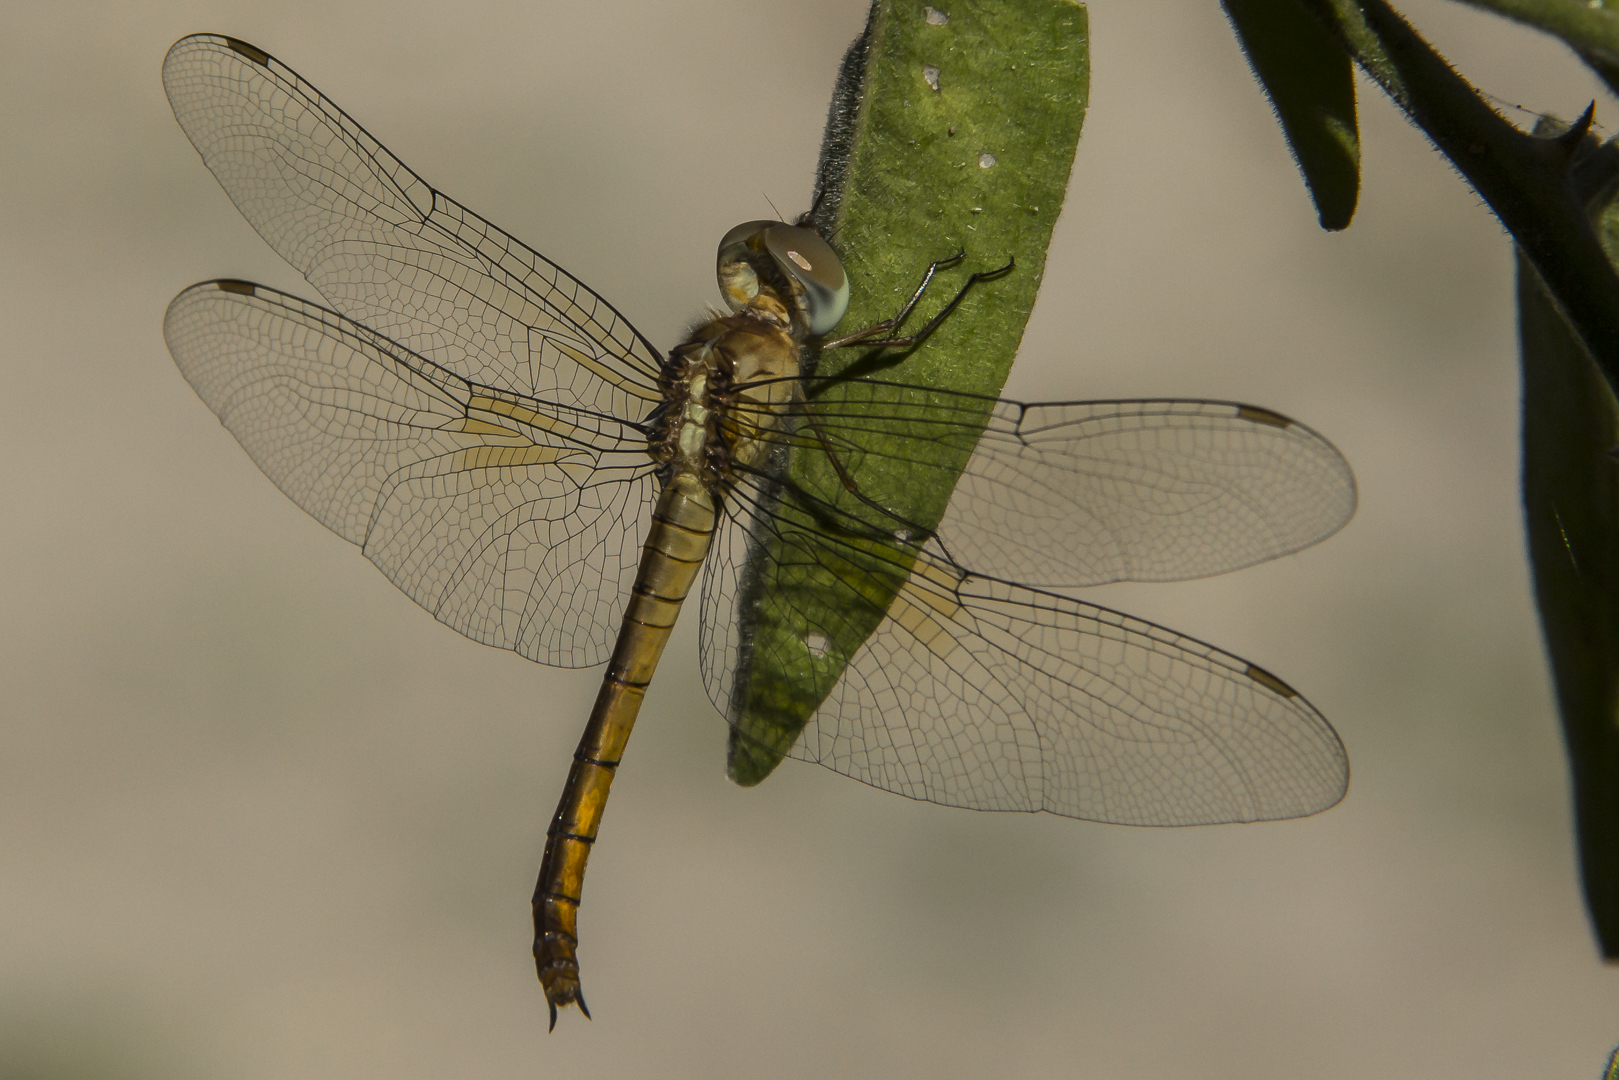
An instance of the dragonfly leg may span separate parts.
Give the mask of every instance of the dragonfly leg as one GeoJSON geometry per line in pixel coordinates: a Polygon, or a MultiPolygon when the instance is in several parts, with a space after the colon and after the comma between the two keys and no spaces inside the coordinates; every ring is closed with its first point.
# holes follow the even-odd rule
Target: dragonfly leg
{"type": "Polygon", "coordinates": [[[992,279],[1009,272],[1015,267],[1015,259],[1009,259],[1007,264],[994,270],[974,272],[947,304],[917,332],[908,336],[898,337],[879,335],[890,334],[904,323],[920,299],[938,268],[954,264],[966,256],[962,250],[950,258],[936,261],[930,265],[921,283],[901,310],[893,317],[856,332],[821,344],[822,350],[855,346],[874,348],[910,348],[922,343],[950,314],[962,301],[970,290],[981,281],[992,279]]]}
{"type": "Polygon", "coordinates": [[[931,263],[922,280],[898,313],[892,317],[853,333],[822,344],[821,349],[843,347],[867,341],[879,334],[891,332],[904,323],[920,300],[938,269],[954,265],[964,259],[966,254],[964,248],[953,255],[931,263]]]}
{"type": "Polygon", "coordinates": [[[890,508],[884,506],[865,494],[860,488],[822,429],[814,411],[813,405],[808,400],[800,399],[800,408],[819,444],[838,477],[843,487],[864,504],[904,527],[912,540],[924,540],[934,535],[932,530],[927,529],[905,518],[890,508]]]}

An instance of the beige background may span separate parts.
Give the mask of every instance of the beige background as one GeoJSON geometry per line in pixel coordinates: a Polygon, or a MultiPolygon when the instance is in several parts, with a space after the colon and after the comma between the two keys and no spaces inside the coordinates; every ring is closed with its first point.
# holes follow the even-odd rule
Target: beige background
{"type": "MultiPolygon", "coordinates": [[[[986,1077],[1595,1077],[1619,1034],[1619,974],[1597,961],[1575,885],[1565,771],[1521,549],[1511,249],[1481,202],[1376,92],[1363,86],[1366,190],[1352,231],[1323,235],[1215,0],[1093,3],[1094,99],[1043,292],[1008,393],[1033,397],[1204,396],[1248,400],[1297,416],[1334,439],[1358,470],[1363,508],[1340,537],[1282,562],[1204,583],[1099,590],[1097,598],[1250,656],[1303,690],[1341,730],[1355,767],[1348,801],[1311,821],[1155,832],[917,805],[796,763],[751,792],[722,778],[723,729],[696,677],[694,628],[677,635],[616,790],[583,908],[585,983],[596,1021],[566,1015],[550,1038],[528,955],[528,898],[546,824],[598,677],[541,668],[443,629],[266,482],[176,374],[159,334],[164,305],[190,282],[228,274],[311,293],[240,220],[172,121],[158,78],[163,50],[185,32],[221,30],[258,43],[310,78],[424,176],[589,281],[663,345],[714,295],[712,245],[732,223],[805,204],[834,66],[863,19],[863,0],[755,0],[371,4],[174,3],[0,6],[0,800],[0,1075],[107,1077],[986,1077]]],[[[1408,8],[1461,68],[1503,99],[1572,116],[1599,90],[1564,51],[1537,36],[1458,7],[1425,0],[1408,8]]]]}

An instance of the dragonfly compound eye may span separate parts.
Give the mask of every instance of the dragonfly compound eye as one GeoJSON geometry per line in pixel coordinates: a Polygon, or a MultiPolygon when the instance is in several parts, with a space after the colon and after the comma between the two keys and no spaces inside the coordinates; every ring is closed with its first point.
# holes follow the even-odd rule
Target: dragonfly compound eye
{"type": "Polygon", "coordinates": [[[813,230],[776,222],[764,231],[766,249],[793,285],[809,326],[810,333],[815,336],[826,334],[841,320],[848,306],[849,286],[839,258],[830,246],[813,230]]]}
{"type": "Polygon", "coordinates": [[[790,300],[799,307],[810,335],[821,336],[837,325],[848,307],[849,285],[838,256],[822,238],[812,230],[773,221],[749,221],[730,230],[720,243],[717,260],[717,278],[729,307],[740,312],[760,291],[759,260],[768,257],[767,274],[771,263],[794,293],[790,300]]]}

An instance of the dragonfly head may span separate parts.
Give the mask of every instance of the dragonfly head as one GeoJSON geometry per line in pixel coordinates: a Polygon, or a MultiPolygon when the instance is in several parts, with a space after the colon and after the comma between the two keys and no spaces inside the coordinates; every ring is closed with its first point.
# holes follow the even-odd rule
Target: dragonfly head
{"type": "Polygon", "coordinates": [[[836,253],[816,231],[776,221],[749,221],[730,230],[721,241],[717,257],[717,280],[727,303],[733,311],[742,312],[764,291],[772,292],[794,312],[794,321],[809,336],[823,336],[836,326],[848,307],[849,289],[847,278],[836,253]]]}

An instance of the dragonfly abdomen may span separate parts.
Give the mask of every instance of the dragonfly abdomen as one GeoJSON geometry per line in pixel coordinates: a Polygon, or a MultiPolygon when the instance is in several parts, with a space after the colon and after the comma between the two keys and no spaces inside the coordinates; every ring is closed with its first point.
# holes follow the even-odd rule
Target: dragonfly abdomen
{"type": "Polygon", "coordinates": [[[615,648],[593,710],[573,760],[568,780],[550,829],[533,904],[535,928],[534,956],[554,1027],[557,1007],[574,1003],[584,1009],[577,956],[577,915],[584,873],[613,779],[652,677],[677,618],[711,544],[718,508],[708,484],[694,471],[681,468],[670,477],[660,497],[615,648]]]}
{"type": "Polygon", "coordinates": [[[615,649],[550,829],[533,903],[535,928],[534,957],[554,1023],[558,1007],[576,1003],[584,1010],[577,955],[577,916],[584,872],[614,776],[656,666],[712,542],[719,510],[719,496],[733,467],[754,465],[792,400],[798,349],[786,307],[768,290],[754,297],[738,314],[717,317],[700,324],[666,361],[658,381],[666,397],[649,432],[649,449],[665,479],[615,649]]]}

